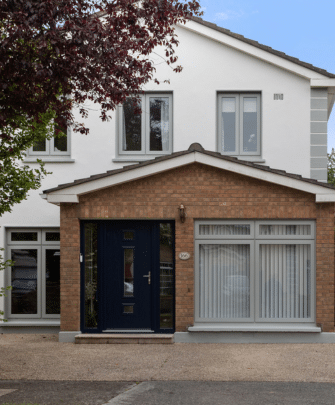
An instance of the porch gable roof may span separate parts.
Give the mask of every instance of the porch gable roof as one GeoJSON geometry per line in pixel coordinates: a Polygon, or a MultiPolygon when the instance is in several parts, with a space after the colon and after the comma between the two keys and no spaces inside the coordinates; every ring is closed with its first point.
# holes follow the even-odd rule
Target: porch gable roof
{"type": "Polygon", "coordinates": [[[70,183],[62,184],[57,187],[44,190],[41,197],[54,204],[67,203],[79,203],[79,196],[85,194],[153,175],[169,170],[188,165],[194,163],[198,163],[224,170],[256,179],[314,194],[316,203],[335,202],[335,188],[331,185],[290,173],[247,161],[240,160],[236,158],[228,156],[224,156],[219,153],[205,150],[199,143],[192,143],[188,150],[174,153],[136,164],[126,166],[120,169],[112,170],[85,178],[76,180],[70,183]]]}

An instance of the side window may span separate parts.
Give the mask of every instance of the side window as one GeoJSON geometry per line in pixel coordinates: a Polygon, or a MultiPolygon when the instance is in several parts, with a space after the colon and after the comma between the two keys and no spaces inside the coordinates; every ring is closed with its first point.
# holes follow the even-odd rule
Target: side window
{"type": "Polygon", "coordinates": [[[59,229],[55,228],[47,229],[38,229],[34,228],[30,229],[17,228],[8,230],[7,235],[7,258],[13,261],[14,265],[7,269],[7,285],[11,285],[12,288],[7,297],[6,316],[9,319],[20,319],[24,320],[33,319],[42,319],[46,320],[60,317],[60,236],[59,229]]]}
{"type": "Polygon", "coordinates": [[[260,131],[261,124],[260,113],[260,105],[261,99],[260,94],[239,93],[223,94],[218,94],[218,144],[219,152],[226,155],[241,156],[260,156],[260,150],[261,134],[260,131]]]}
{"type": "Polygon", "coordinates": [[[145,94],[138,100],[130,98],[123,104],[119,111],[119,123],[118,152],[120,157],[130,157],[133,161],[137,158],[144,159],[148,155],[154,156],[172,153],[172,94],[145,94]]]}
{"type": "Polygon", "coordinates": [[[54,158],[61,157],[65,158],[70,156],[70,129],[67,125],[66,120],[58,119],[54,126],[54,134],[53,138],[49,140],[45,139],[42,141],[36,143],[29,149],[28,153],[28,157],[33,157],[40,158],[49,157],[54,158]]]}

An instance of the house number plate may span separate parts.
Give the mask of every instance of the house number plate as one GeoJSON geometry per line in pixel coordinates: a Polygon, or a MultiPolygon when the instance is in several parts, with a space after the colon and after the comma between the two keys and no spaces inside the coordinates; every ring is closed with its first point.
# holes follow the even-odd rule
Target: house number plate
{"type": "Polygon", "coordinates": [[[182,260],[186,260],[190,259],[191,256],[190,253],[186,252],[182,252],[179,254],[179,258],[182,260]]]}

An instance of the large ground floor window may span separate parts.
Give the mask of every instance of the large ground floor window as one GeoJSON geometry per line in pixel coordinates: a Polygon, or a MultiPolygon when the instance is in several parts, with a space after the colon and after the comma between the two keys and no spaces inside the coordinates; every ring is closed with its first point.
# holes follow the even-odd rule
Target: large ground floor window
{"type": "Polygon", "coordinates": [[[315,223],[310,221],[197,221],[195,227],[196,260],[195,283],[195,322],[227,323],[234,322],[244,323],[257,322],[315,322],[315,259],[314,255],[315,223]]]}
{"type": "Polygon", "coordinates": [[[7,298],[6,317],[17,319],[59,318],[60,310],[60,236],[59,229],[33,229],[14,228],[7,231],[7,243],[8,253],[7,258],[13,261],[14,265],[7,270],[6,284],[12,287],[7,298]]]}

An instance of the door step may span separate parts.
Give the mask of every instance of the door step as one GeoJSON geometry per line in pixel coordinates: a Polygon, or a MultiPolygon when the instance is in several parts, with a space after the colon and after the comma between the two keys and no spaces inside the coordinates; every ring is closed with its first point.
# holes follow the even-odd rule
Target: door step
{"type": "Polygon", "coordinates": [[[124,334],[82,334],[75,336],[75,343],[78,344],[170,344],[174,343],[174,334],[168,334],[130,334],[128,333],[124,334]]]}

